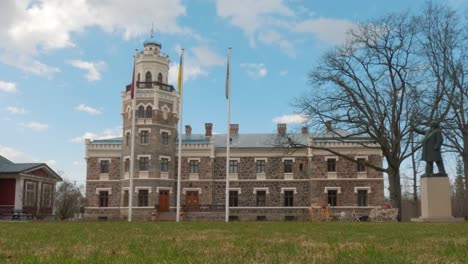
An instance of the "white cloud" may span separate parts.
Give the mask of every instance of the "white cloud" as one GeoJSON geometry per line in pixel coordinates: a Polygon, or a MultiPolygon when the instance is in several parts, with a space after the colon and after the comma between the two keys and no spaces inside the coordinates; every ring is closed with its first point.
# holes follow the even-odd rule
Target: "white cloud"
{"type": "Polygon", "coordinates": [[[100,71],[104,70],[107,66],[105,62],[101,61],[92,62],[88,61],[76,60],[71,60],[67,62],[73,66],[80,69],[87,71],[85,75],[86,79],[90,81],[94,81],[99,80],[101,79],[101,75],[100,71]]]}
{"type": "Polygon", "coordinates": [[[19,163],[22,162],[31,162],[32,160],[28,155],[20,151],[13,148],[1,145],[0,146],[0,155],[1,155],[13,162],[19,163]]]}
{"type": "Polygon", "coordinates": [[[28,111],[24,108],[9,106],[5,109],[12,114],[26,114],[27,112],[28,111]]]}
{"type": "Polygon", "coordinates": [[[280,72],[280,76],[286,76],[288,74],[288,70],[281,70],[280,72]]]}
{"type": "Polygon", "coordinates": [[[72,33],[81,32],[92,27],[97,27],[109,33],[118,32],[126,39],[137,37],[149,33],[149,27],[153,21],[160,33],[177,33],[197,37],[189,28],[180,27],[177,23],[177,18],[186,14],[186,9],[180,0],[167,1],[163,0],[146,0],[138,1],[138,5],[126,0],[110,0],[94,1],[72,0],[65,1],[61,0],[35,1],[29,0],[19,0],[15,1],[1,1],[0,16],[0,24],[3,28],[0,32],[0,60],[28,72],[40,75],[44,72],[52,74],[59,70],[37,61],[40,54],[47,50],[64,48],[76,46],[71,37],[72,33]],[[33,64],[24,63],[27,61],[33,62],[33,64]]]}
{"type": "Polygon", "coordinates": [[[308,119],[306,115],[298,114],[293,114],[289,115],[284,115],[273,118],[272,122],[276,123],[295,124],[302,124],[306,122],[307,122],[308,119]]]}
{"type": "Polygon", "coordinates": [[[5,92],[11,93],[15,93],[17,91],[16,84],[11,82],[0,81],[0,91],[5,92]]]}
{"type": "Polygon", "coordinates": [[[48,124],[47,124],[36,122],[33,121],[33,122],[24,123],[20,123],[20,126],[31,129],[38,131],[43,131],[48,129],[48,124]]]}
{"type": "MultiPolygon", "coordinates": [[[[196,79],[201,76],[208,76],[209,68],[224,65],[225,61],[222,56],[217,53],[207,46],[203,45],[191,48],[184,54],[184,63],[183,74],[184,82],[187,81],[196,79]]],[[[179,69],[179,63],[171,63],[170,66],[168,80],[171,84],[177,85],[177,81],[179,69]]],[[[175,48],[179,53],[180,49],[180,46],[176,46],[175,48]]]]}
{"type": "Polygon", "coordinates": [[[258,37],[261,42],[267,44],[275,44],[279,46],[284,53],[291,57],[295,57],[296,56],[296,52],[293,44],[285,37],[277,31],[275,30],[267,30],[259,33],[258,37]]]}
{"type": "Polygon", "coordinates": [[[57,164],[57,161],[55,160],[47,160],[45,163],[50,167],[55,168],[57,164]]]}
{"type": "Polygon", "coordinates": [[[120,137],[122,136],[122,128],[120,127],[114,127],[116,128],[111,128],[105,129],[99,133],[87,132],[85,132],[82,136],[78,136],[69,140],[72,142],[77,143],[83,143],[85,139],[96,140],[102,139],[106,139],[120,137]]]}
{"type": "Polygon", "coordinates": [[[302,21],[302,22],[290,25],[290,29],[295,32],[304,33],[311,33],[315,35],[318,39],[325,42],[329,42],[337,44],[345,42],[347,37],[347,32],[352,29],[356,28],[356,24],[348,20],[333,19],[323,18],[313,19],[302,21]]]}
{"type": "Polygon", "coordinates": [[[264,64],[262,63],[257,64],[253,63],[244,63],[240,64],[240,66],[245,69],[247,74],[254,79],[257,79],[262,78],[266,76],[268,72],[264,64]]]}
{"type": "Polygon", "coordinates": [[[75,110],[89,113],[91,115],[96,115],[101,114],[101,113],[98,109],[88,106],[84,104],[79,104],[75,109],[75,110]]]}

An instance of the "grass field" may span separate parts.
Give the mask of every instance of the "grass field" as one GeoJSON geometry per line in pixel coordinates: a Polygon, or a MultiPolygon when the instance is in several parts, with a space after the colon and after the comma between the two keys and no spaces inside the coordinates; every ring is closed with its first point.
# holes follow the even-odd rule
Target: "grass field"
{"type": "Polygon", "coordinates": [[[468,263],[468,223],[450,224],[406,223],[326,223],[304,222],[185,222],[181,223],[165,222],[1,222],[0,226],[0,263],[6,263],[90,263],[277,263],[468,263]]]}

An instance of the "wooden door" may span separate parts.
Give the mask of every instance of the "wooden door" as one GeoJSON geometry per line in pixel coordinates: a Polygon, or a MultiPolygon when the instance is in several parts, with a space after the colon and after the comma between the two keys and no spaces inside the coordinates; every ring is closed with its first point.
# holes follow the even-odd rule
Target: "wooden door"
{"type": "Polygon", "coordinates": [[[167,190],[160,190],[159,193],[159,211],[164,212],[169,211],[169,191],[167,190]]]}
{"type": "Polygon", "coordinates": [[[186,194],[186,199],[185,204],[188,209],[194,209],[198,208],[199,202],[198,191],[187,191],[186,194]]]}

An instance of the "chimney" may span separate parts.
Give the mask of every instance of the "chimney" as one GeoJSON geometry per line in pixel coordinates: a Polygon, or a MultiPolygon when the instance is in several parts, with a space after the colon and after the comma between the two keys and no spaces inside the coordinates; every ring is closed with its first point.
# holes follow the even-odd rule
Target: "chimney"
{"type": "Polygon", "coordinates": [[[189,136],[191,135],[192,129],[190,125],[185,125],[185,133],[188,137],[189,136]]]}
{"type": "Polygon", "coordinates": [[[239,124],[230,124],[230,134],[233,135],[237,135],[239,130],[239,124]]]}
{"type": "Polygon", "coordinates": [[[212,135],[212,123],[205,123],[205,132],[206,130],[205,135],[207,137],[211,137],[212,135]]]}
{"type": "Polygon", "coordinates": [[[308,134],[308,127],[302,127],[301,130],[302,134],[308,134]]]}
{"type": "Polygon", "coordinates": [[[332,121],[327,121],[325,122],[326,132],[331,132],[332,128],[332,121]]]}
{"type": "Polygon", "coordinates": [[[281,123],[277,125],[278,134],[283,136],[286,135],[286,124],[282,123],[281,123]]]}

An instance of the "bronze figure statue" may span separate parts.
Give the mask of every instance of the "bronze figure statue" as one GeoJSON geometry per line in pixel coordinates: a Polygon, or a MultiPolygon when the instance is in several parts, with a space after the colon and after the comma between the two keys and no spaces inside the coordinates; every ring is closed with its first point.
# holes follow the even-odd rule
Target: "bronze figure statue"
{"type": "Polygon", "coordinates": [[[442,157],[441,152],[441,147],[443,142],[442,131],[437,122],[432,122],[429,131],[424,131],[414,128],[414,131],[425,136],[422,141],[422,160],[426,162],[425,174],[421,176],[424,176],[428,177],[433,176],[447,176],[444,166],[442,157]],[[438,168],[438,173],[433,175],[433,162],[435,162],[438,168]]]}

